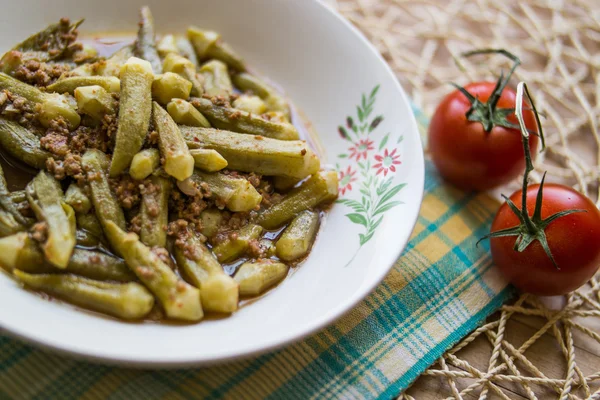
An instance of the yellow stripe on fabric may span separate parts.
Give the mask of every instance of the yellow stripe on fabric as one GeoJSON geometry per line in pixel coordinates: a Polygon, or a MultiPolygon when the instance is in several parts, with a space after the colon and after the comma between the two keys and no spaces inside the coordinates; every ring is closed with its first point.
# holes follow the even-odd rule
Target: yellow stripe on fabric
{"type": "MultiPolygon", "coordinates": [[[[344,381],[340,379],[343,375],[347,375],[349,370],[356,369],[355,373],[361,373],[360,368],[365,356],[372,362],[376,360],[382,354],[390,351],[390,347],[398,346],[397,341],[393,340],[393,336],[397,336],[399,331],[408,330],[416,325],[420,326],[419,330],[424,330],[433,337],[440,336],[440,332],[446,332],[445,337],[452,332],[443,329],[439,330],[439,323],[435,322],[435,318],[428,310],[428,304],[439,302],[438,297],[445,297],[452,298],[466,289],[470,290],[476,277],[474,276],[470,279],[465,279],[459,285],[455,286],[449,285],[446,290],[440,292],[417,310],[414,313],[420,316],[415,320],[411,321],[409,325],[402,323],[389,332],[379,340],[380,346],[374,346],[365,353],[362,358],[358,359],[346,366],[342,374],[338,374],[335,379],[331,381],[326,385],[317,393],[316,397],[332,388],[340,388],[344,381]],[[438,327],[437,332],[427,328],[433,325],[438,327]]],[[[388,371],[380,369],[390,381],[399,378],[398,374],[399,370],[388,371]]],[[[476,268],[483,268],[485,263],[490,259],[485,255],[475,263],[476,268]]],[[[456,277],[455,281],[458,281],[466,275],[473,275],[472,269],[467,269],[460,275],[456,277]]],[[[402,343],[414,342],[413,335],[406,336],[402,343]]],[[[444,308],[454,307],[451,301],[444,308]]],[[[409,347],[405,344],[399,347],[409,347]]],[[[485,306],[486,303],[482,303],[481,307],[485,306]]],[[[413,355],[407,354],[409,357],[413,355]]],[[[416,358],[413,363],[417,361],[416,358]]]]}
{"type": "Polygon", "coordinates": [[[199,370],[198,373],[183,382],[179,386],[180,390],[187,392],[192,396],[196,396],[202,398],[210,393],[210,392],[226,383],[235,376],[251,366],[252,360],[243,360],[240,361],[210,368],[204,368],[199,370]]]}
{"type": "MultiPolygon", "coordinates": [[[[242,395],[241,387],[252,387],[257,389],[258,398],[266,397],[276,389],[317,358],[320,354],[313,351],[310,347],[302,344],[303,350],[298,352],[298,346],[292,346],[266,363],[241,383],[237,384],[235,388],[228,393],[234,398],[242,395]],[[287,357],[289,351],[305,356],[308,349],[312,352],[311,356],[300,360],[288,360],[288,363],[280,364],[280,357],[287,357]],[[288,370],[284,378],[275,384],[273,377],[281,373],[280,369],[274,368],[275,364],[282,369],[288,370]]],[[[386,302],[409,283],[400,271],[406,271],[406,257],[404,257],[385,279],[385,283],[394,290],[388,290],[382,286],[369,296],[362,305],[354,309],[343,319],[334,326],[343,335],[349,333],[373,311],[386,302]]],[[[321,352],[324,352],[337,343],[337,339],[328,331],[324,331],[314,337],[319,345],[321,352]]],[[[413,278],[432,266],[424,259],[420,259],[413,264],[418,267],[413,270],[413,278]]],[[[375,386],[369,383],[364,385],[375,395],[385,388],[380,385],[375,386]]],[[[369,382],[376,383],[381,382],[373,375],[369,382]]],[[[350,354],[346,353],[347,358],[351,358],[350,354]]],[[[415,251],[408,253],[419,254],[415,251]]],[[[341,352],[346,350],[340,347],[341,352]]]]}

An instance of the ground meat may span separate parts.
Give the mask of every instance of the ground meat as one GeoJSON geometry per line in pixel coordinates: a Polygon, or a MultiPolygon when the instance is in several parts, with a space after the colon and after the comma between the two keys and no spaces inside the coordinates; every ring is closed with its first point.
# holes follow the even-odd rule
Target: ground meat
{"type": "Polygon", "coordinates": [[[191,235],[196,235],[201,242],[206,242],[206,237],[198,232],[195,232],[193,226],[183,219],[179,219],[170,223],[167,232],[170,237],[174,238],[174,246],[182,250],[185,257],[192,260],[200,260],[202,248],[194,245],[189,242],[191,235]]]}
{"type": "Polygon", "coordinates": [[[36,241],[42,243],[46,241],[47,239],[47,223],[45,222],[39,222],[35,224],[34,224],[32,228],[32,233],[31,237],[36,241]]]}
{"type": "Polygon", "coordinates": [[[81,164],[81,158],[79,155],[68,153],[64,160],[56,160],[55,158],[51,157],[46,160],[46,168],[57,180],[61,180],[68,176],[77,180],[78,184],[83,184],[85,180],[85,176],[81,164]]]}
{"type": "Polygon", "coordinates": [[[251,257],[255,258],[259,258],[264,257],[265,250],[258,240],[254,239],[253,239],[249,241],[248,245],[248,253],[251,257]]]}
{"type": "Polygon", "coordinates": [[[194,224],[195,229],[199,230],[203,227],[200,218],[201,213],[210,205],[209,202],[205,201],[201,193],[195,196],[186,196],[177,190],[173,190],[171,193],[170,204],[169,209],[174,211],[177,218],[187,220],[189,223],[194,224]]]}
{"type": "Polygon", "coordinates": [[[65,136],[58,133],[49,133],[40,139],[40,143],[41,147],[54,155],[60,159],[64,158],[70,151],[68,142],[69,140],[68,136],[65,136]]]}
{"type": "Polygon", "coordinates": [[[224,228],[228,230],[238,230],[249,223],[249,213],[237,212],[239,213],[232,213],[230,218],[223,223],[224,228]]]}
{"type": "Polygon", "coordinates": [[[172,269],[175,269],[175,264],[169,253],[165,248],[156,246],[151,248],[151,250],[158,258],[172,269]]]}
{"type": "Polygon", "coordinates": [[[50,174],[52,174],[57,180],[61,180],[65,178],[66,176],[64,167],[62,161],[58,160],[57,162],[53,157],[49,157],[46,161],[46,168],[50,174]]]}
{"type": "Polygon", "coordinates": [[[131,217],[131,222],[129,224],[129,231],[137,233],[139,235],[142,230],[142,217],[139,213],[137,215],[132,218],[131,217]]]}
{"type": "MultiPolygon", "coordinates": [[[[205,94],[202,97],[211,101],[214,105],[219,106],[230,108],[232,108],[228,97],[220,96],[212,96],[205,94]]],[[[195,99],[190,102],[193,106],[197,107],[201,104],[195,99]]]]}
{"type": "Polygon", "coordinates": [[[2,116],[17,122],[27,128],[30,128],[37,124],[36,118],[37,114],[35,105],[24,98],[14,94],[6,90],[0,92],[0,100],[1,106],[0,113],[2,116]]]}
{"type": "Polygon", "coordinates": [[[35,60],[29,60],[22,63],[14,72],[14,77],[24,82],[35,86],[42,87],[48,86],[59,78],[64,73],[70,71],[70,66],[65,64],[51,63],[40,62],[35,60]]]}
{"type": "Polygon", "coordinates": [[[256,188],[260,186],[262,176],[254,173],[251,173],[248,177],[248,181],[256,188]]]}
{"type": "Polygon", "coordinates": [[[158,143],[158,132],[155,130],[150,130],[146,138],[146,144],[152,147],[152,146],[156,146],[158,143]]]}
{"type": "Polygon", "coordinates": [[[120,205],[126,209],[130,209],[139,204],[140,200],[140,191],[141,187],[140,182],[135,180],[128,175],[122,175],[116,178],[110,178],[109,181],[111,188],[116,195],[120,205]]]}
{"type": "Polygon", "coordinates": [[[284,196],[280,194],[275,192],[271,192],[263,190],[259,190],[259,192],[262,196],[261,205],[264,208],[268,208],[272,206],[273,205],[280,203],[284,196]]]}

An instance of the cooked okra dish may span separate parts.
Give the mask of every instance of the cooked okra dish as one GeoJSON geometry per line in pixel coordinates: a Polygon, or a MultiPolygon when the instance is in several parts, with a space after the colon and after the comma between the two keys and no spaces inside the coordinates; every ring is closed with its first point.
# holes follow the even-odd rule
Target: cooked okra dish
{"type": "Polygon", "coordinates": [[[325,211],[338,195],[337,173],[322,170],[319,158],[302,137],[288,101],[271,83],[251,72],[241,57],[215,32],[191,26],[182,34],[157,35],[150,9],[141,8],[138,35],[111,54],[104,54],[88,42],[78,39],[78,23],[63,19],[28,38],[3,55],[0,61],[0,144],[4,167],[12,170],[0,176],[0,266],[25,287],[90,310],[127,320],[151,319],[200,320],[208,313],[234,313],[242,300],[263,294],[284,279],[310,252],[325,211]],[[27,177],[27,184],[18,188],[14,175],[27,177]]]}

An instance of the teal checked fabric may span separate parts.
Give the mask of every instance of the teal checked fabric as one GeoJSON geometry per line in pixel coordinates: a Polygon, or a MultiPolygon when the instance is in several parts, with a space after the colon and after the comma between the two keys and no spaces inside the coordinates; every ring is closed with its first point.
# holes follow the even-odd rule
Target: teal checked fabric
{"type": "Polygon", "coordinates": [[[394,398],[449,348],[479,325],[512,295],[511,289],[492,265],[486,244],[476,248],[476,241],[488,231],[497,203],[486,195],[466,194],[443,184],[429,162],[426,167],[426,193],[417,225],[407,249],[382,284],[354,309],[331,326],[305,340],[278,351],[255,358],[207,368],[167,371],[150,371],[94,365],[45,352],[7,337],[0,336],[0,399],[37,399],[41,400],[96,399],[130,400],[135,399],[385,399],[394,398]]]}

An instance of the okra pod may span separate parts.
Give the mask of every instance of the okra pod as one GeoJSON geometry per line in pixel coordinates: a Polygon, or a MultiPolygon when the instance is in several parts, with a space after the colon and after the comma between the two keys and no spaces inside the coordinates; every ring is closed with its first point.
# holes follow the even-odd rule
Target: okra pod
{"type": "Polygon", "coordinates": [[[194,167],[194,159],[191,155],[178,127],[171,117],[158,103],[153,102],[153,119],[154,125],[158,132],[160,153],[164,159],[164,170],[170,175],[181,181],[187,179],[192,175],[194,167]]]}
{"type": "Polygon", "coordinates": [[[202,77],[196,73],[196,67],[189,59],[174,53],[170,53],[165,56],[163,63],[163,71],[175,73],[190,81],[192,84],[191,94],[194,96],[201,96],[203,93],[202,77]]]}
{"type": "Polygon", "coordinates": [[[178,266],[182,269],[193,284],[200,289],[202,306],[205,311],[210,311],[226,313],[234,312],[237,308],[238,304],[238,284],[229,276],[224,271],[222,267],[212,253],[201,241],[195,233],[190,232],[183,246],[175,246],[174,253],[178,266]]]}
{"type": "Polygon", "coordinates": [[[38,244],[27,233],[21,233],[0,239],[0,250],[2,254],[0,258],[0,264],[9,271],[16,269],[33,274],[56,273],[69,273],[101,281],[131,282],[136,280],[136,277],[123,260],[100,251],[79,248],[75,248],[66,269],[60,270],[46,262],[38,244]]]}
{"type": "Polygon", "coordinates": [[[30,182],[26,189],[27,196],[31,207],[39,220],[46,223],[47,238],[42,247],[47,260],[58,268],[66,268],[76,243],[76,225],[74,211],[70,206],[63,202],[63,192],[58,181],[46,172],[42,171],[30,182]]]}
{"type": "Polygon", "coordinates": [[[2,209],[0,209],[0,237],[5,237],[25,230],[26,229],[25,225],[21,224],[15,219],[13,215],[9,213],[2,209]]]}
{"type": "Polygon", "coordinates": [[[80,276],[103,281],[131,282],[136,280],[136,276],[127,266],[124,260],[100,251],[76,248],[67,266],[66,271],[80,276]]]}
{"type": "Polygon", "coordinates": [[[272,240],[266,239],[261,239],[259,243],[261,250],[266,258],[270,258],[275,256],[276,254],[276,246],[273,242],[272,240]]]}
{"type": "Polygon", "coordinates": [[[119,78],[112,76],[74,76],[72,77],[65,77],[46,87],[46,90],[50,92],[55,92],[61,94],[66,93],[73,94],[77,88],[88,86],[100,86],[107,91],[111,93],[120,93],[120,82],[119,78]]]}
{"type": "Polygon", "coordinates": [[[337,198],[338,194],[338,182],[337,173],[333,171],[316,174],[312,176],[300,186],[292,190],[284,197],[282,201],[265,210],[258,215],[255,222],[267,229],[274,229],[293,219],[297,214],[305,210],[312,209],[320,204],[330,202],[337,198]]]}
{"type": "Polygon", "coordinates": [[[297,185],[302,179],[288,177],[286,176],[275,176],[273,180],[273,185],[276,190],[280,192],[285,192],[291,189],[297,185]]]}
{"type": "Polygon", "coordinates": [[[91,207],[91,202],[87,195],[83,191],[77,184],[71,183],[67,189],[65,193],[64,201],[73,208],[76,213],[86,214],[90,211],[91,207]]]}
{"type": "Polygon", "coordinates": [[[141,148],[148,130],[152,106],[151,91],[153,79],[152,69],[149,62],[133,57],[122,66],[120,75],[121,89],[119,108],[119,121],[114,150],[110,170],[110,176],[114,177],[122,173],[130,164],[134,156],[141,148]]]}
{"type": "Polygon", "coordinates": [[[110,93],[100,86],[86,86],[75,89],[74,93],[78,108],[81,113],[88,115],[97,121],[101,121],[105,115],[112,115],[116,113],[116,102],[110,93]]]}
{"type": "Polygon", "coordinates": [[[95,236],[99,238],[103,238],[104,234],[102,228],[102,226],[95,213],[87,213],[85,214],[77,214],[76,217],[77,227],[82,230],[84,230],[95,236]]]}
{"type": "Polygon", "coordinates": [[[76,105],[74,99],[69,95],[65,95],[54,93],[49,93],[43,92],[35,87],[22,82],[3,73],[0,73],[0,90],[6,90],[16,95],[20,96],[33,103],[39,104],[40,108],[37,117],[41,124],[45,127],[49,127],[50,122],[59,118],[64,118],[71,130],[78,127],[81,119],[76,110],[76,105]]]}
{"type": "Polygon", "coordinates": [[[41,149],[40,140],[36,135],[26,128],[16,122],[0,118],[0,147],[10,155],[16,159],[21,161],[37,169],[44,169],[46,164],[46,160],[52,156],[49,152],[41,149]]]}
{"type": "Polygon", "coordinates": [[[102,241],[102,237],[94,235],[86,230],[78,229],[75,234],[77,246],[90,249],[96,248],[104,244],[102,241]]]}
{"type": "Polygon", "coordinates": [[[221,211],[215,208],[210,208],[203,211],[200,216],[201,222],[201,233],[208,238],[213,237],[218,231],[223,219],[223,216],[221,211]]]}
{"type": "Polygon", "coordinates": [[[199,63],[193,47],[190,41],[185,36],[181,36],[177,35],[175,39],[179,54],[191,61],[194,66],[197,66],[199,63]]]}
{"type": "Polygon", "coordinates": [[[108,221],[113,222],[121,229],[126,229],[126,223],[123,211],[110,187],[104,166],[108,164],[108,157],[99,150],[88,149],[82,158],[82,165],[87,174],[96,216],[102,225],[104,232],[106,233],[108,221]]]}
{"type": "Polygon", "coordinates": [[[146,246],[142,244],[134,233],[127,233],[119,228],[115,223],[107,222],[108,236],[112,244],[123,257],[130,268],[153,294],[158,298],[168,317],[193,321],[199,320],[204,316],[201,304],[200,291],[179,278],[163,261],[146,246]]]}
{"type": "Polygon", "coordinates": [[[165,74],[155,75],[152,87],[152,95],[155,100],[162,104],[168,104],[172,99],[177,98],[185,99],[189,98],[192,87],[192,83],[179,75],[171,72],[165,72],[165,74]]]}
{"type": "Polygon", "coordinates": [[[156,48],[154,19],[149,7],[143,6],[140,10],[140,19],[138,32],[134,52],[138,57],[149,62],[151,65],[152,71],[156,74],[162,73],[162,64],[156,48]]]}
{"type": "Polygon", "coordinates": [[[288,266],[282,263],[267,259],[262,259],[252,262],[247,262],[241,265],[239,269],[234,276],[234,280],[239,283],[240,296],[255,296],[263,293],[268,289],[283,280],[286,276],[288,272],[288,266]]]}
{"type": "MultiPolygon", "coordinates": [[[[17,206],[11,197],[11,193],[8,189],[7,183],[5,179],[4,172],[0,165],[0,206],[7,214],[11,215],[13,220],[19,225],[27,225],[28,223],[27,219],[21,214],[17,206]]],[[[3,217],[2,220],[3,224],[6,219],[3,217]]]]}
{"type": "Polygon", "coordinates": [[[209,127],[211,126],[207,119],[193,106],[187,101],[180,99],[173,99],[167,106],[167,110],[169,114],[177,124],[179,124],[196,127],[209,127]]]}
{"type": "Polygon", "coordinates": [[[211,59],[212,58],[219,60],[236,70],[242,72],[246,70],[245,64],[242,58],[226,43],[222,40],[221,35],[215,32],[211,31],[202,30],[195,27],[189,27],[187,31],[188,38],[192,44],[199,60],[211,59]]]}
{"type": "Polygon", "coordinates": [[[76,305],[124,319],[140,319],[149,313],[154,304],[154,298],[148,290],[138,283],[111,283],[98,281],[73,275],[59,275],[51,274],[33,275],[16,269],[13,274],[18,280],[27,286],[39,290],[66,300],[76,305]]]}
{"type": "Polygon", "coordinates": [[[283,141],[260,136],[242,135],[232,132],[206,128],[197,128],[181,126],[180,129],[188,144],[191,149],[200,148],[216,150],[227,162],[230,169],[248,172],[253,172],[265,175],[286,176],[291,178],[302,179],[319,171],[320,167],[320,160],[305,141],[283,141]]]}
{"type": "Polygon", "coordinates": [[[219,262],[230,262],[240,257],[248,250],[251,240],[257,240],[260,236],[263,230],[260,226],[253,224],[248,224],[230,236],[220,243],[213,247],[213,251],[219,262]]]}
{"type": "Polygon", "coordinates": [[[223,203],[229,210],[236,212],[244,212],[253,210],[261,204],[262,197],[250,183],[245,179],[240,177],[218,173],[205,173],[198,170],[195,170],[192,176],[184,181],[177,182],[181,191],[189,195],[195,194],[198,187],[201,183],[205,182],[216,200],[223,203]]]}
{"type": "Polygon", "coordinates": [[[58,59],[64,56],[72,40],[73,35],[78,27],[84,20],[79,20],[72,24],[67,20],[61,20],[60,22],[49,25],[45,29],[30,36],[22,42],[13,47],[11,51],[7,52],[2,58],[0,62],[3,72],[9,73],[14,71],[19,64],[15,65],[7,60],[16,52],[21,53],[19,58],[23,61],[27,59],[33,59],[40,62],[46,62],[58,59]],[[22,57],[25,55],[31,55],[31,57],[22,57]]]}
{"type": "Polygon", "coordinates": [[[292,261],[300,258],[308,254],[316,235],[319,223],[319,216],[317,212],[305,210],[296,216],[286,228],[276,243],[276,254],[279,259],[286,261],[292,261]]]}
{"type": "Polygon", "coordinates": [[[152,247],[157,246],[162,247],[166,247],[167,237],[168,211],[168,204],[171,187],[171,183],[169,179],[154,176],[150,178],[150,184],[146,185],[142,193],[142,203],[140,212],[141,218],[141,223],[140,240],[147,246],[152,247]]]}
{"type": "Polygon", "coordinates": [[[16,204],[27,202],[27,199],[25,190],[18,190],[16,191],[10,192],[9,196],[10,196],[11,201],[16,204]]]}
{"type": "MultiPolygon", "coordinates": [[[[134,56],[134,45],[127,45],[118,50],[114,53],[102,64],[98,67],[96,71],[92,71],[92,75],[111,76],[120,77],[121,70],[123,66],[130,58],[134,56]]],[[[77,68],[78,70],[86,65],[77,68]]],[[[71,71],[70,75],[73,75],[73,71],[71,71]]]]}
{"type": "Polygon", "coordinates": [[[158,53],[161,57],[164,57],[170,53],[178,54],[179,52],[176,41],[175,36],[171,34],[167,34],[162,37],[158,42],[156,46],[158,53]]]}
{"type": "Polygon", "coordinates": [[[203,98],[194,98],[191,102],[210,122],[213,127],[220,129],[236,132],[254,135],[258,135],[283,140],[297,140],[299,136],[298,132],[292,124],[288,123],[275,122],[266,120],[256,115],[238,109],[213,104],[211,100],[203,98]]]}
{"type": "Polygon", "coordinates": [[[266,104],[264,102],[260,97],[252,95],[242,94],[236,99],[232,103],[233,107],[239,110],[245,111],[252,114],[260,115],[266,112],[267,110],[266,104]]]}
{"type": "Polygon", "coordinates": [[[233,87],[231,81],[228,70],[227,65],[218,60],[211,60],[203,65],[200,70],[204,77],[204,94],[211,96],[221,96],[228,98],[233,91],[233,87]]]}
{"type": "Polygon", "coordinates": [[[282,112],[287,120],[290,121],[290,108],[288,103],[278,90],[264,81],[257,77],[248,73],[241,73],[234,76],[233,79],[235,86],[243,92],[250,91],[265,101],[266,106],[269,111],[273,111],[282,112]]]}
{"type": "Polygon", "coordinates": [[[149,148],[151,149],[146,149],[139,152],[133,157],[130,167],[129,173],[131,177],[137,180],[142,180],[146,178],[152,174],[159,166],[160,162],[160,155],[158,150],[154,148],[149,148]]]}
{"type": "Polygon", "coordinates": [[[195,167],[203,171],[208,172],[214,172],[219,171],[225,168],[228,164],[226,160],[216,151],[211,149],[191,149],[190,153],[194,159],[195,163],[195,167]]]}

